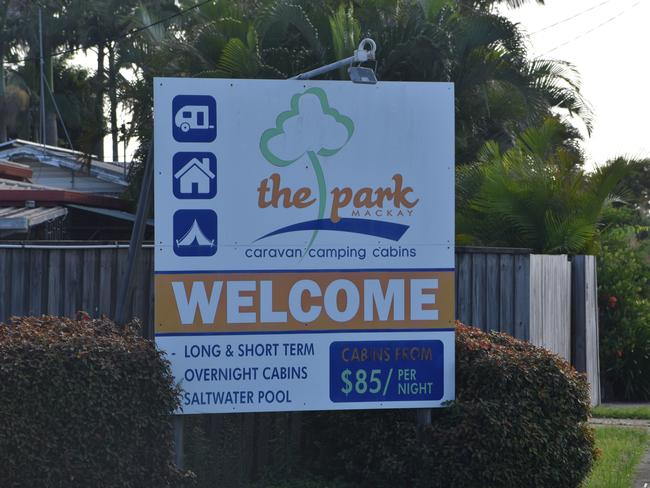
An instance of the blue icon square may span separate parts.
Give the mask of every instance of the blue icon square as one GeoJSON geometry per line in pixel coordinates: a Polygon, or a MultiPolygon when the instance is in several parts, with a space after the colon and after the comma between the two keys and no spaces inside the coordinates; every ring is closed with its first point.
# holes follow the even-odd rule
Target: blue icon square
{"type": "Polygon", "coordinates": [[[217,215],[213,210],[203,209],[198,210],[179,210],[174,213],[173,218],[173,245],[174,253],[179,256],[211,256],[215,254],[217,250],[217,215]]]}
{"type": "Polygon", "coordinates": [[[173,118],[172,123],[174,140],[181,142],[213,142],[216,138],[216,102],[214,98],[210,96],[198,95],[179,95],[173,98],[172,105],[173,118]]]}
{"type": "Polygon", "coordinates": [[[173,157],[173,192],[177,199],[206,199],[213,198],[217,192],[217,163],[216,158],[212,153],[202,152],[178,152],[173,157]]]}

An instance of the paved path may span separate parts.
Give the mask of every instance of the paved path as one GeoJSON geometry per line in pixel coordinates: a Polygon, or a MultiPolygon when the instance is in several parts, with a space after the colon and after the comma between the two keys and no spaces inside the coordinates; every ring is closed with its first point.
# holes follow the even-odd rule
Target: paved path
{"type": "Polygon", "coordinates": [[[605,425],[630,427],[645,428],[650,428],[650,420],[634,419],[626,419],[604,418],[592,418],[588,421],[593,425],[605,425]]]}
{"type": "Polygon", "coordinates": [[[650,403],[637,403],[617,402],[613,402],[611,403],[603,403],[598,406],[600,406],[604,407],[621,408],[635,408],[650,407],[650,403]]]}
{"type": "Polygon", "coordinates": [[[637,467],[637,470],[634,483],[632,484],[633,488],[650,488],[650,450],[648,450],[641,461],[637,467]]]}
{"type": "MultiPolygon", "coordinates": [[[[650,432],[650,420],[630,419],[593,418],[589,419],[592,425],[619,426],[626,427],[645,428],[650,432]]],[[[635,479],[632,485],[633,488],[650,488],[650,449],[648,449],[637,467],[636,472],[635,479]]]]}

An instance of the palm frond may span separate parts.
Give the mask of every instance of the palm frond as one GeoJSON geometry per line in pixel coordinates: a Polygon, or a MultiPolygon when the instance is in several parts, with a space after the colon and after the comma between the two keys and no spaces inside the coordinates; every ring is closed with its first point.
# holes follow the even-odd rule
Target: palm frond
{"type": "Polygon", "coordinates": [[[629,169],[625,161],[619,161],[598,169],[589,176],[579,166],[576,154],[566,147],[566,127],[555,118],[550,118],[538,127],[528,129],[516,139],[513,147],[503,153],[495,142],[487,143],[479,152],[478,163],[457,169],[457,232],[490,245],[515,245],[532,248],[540,252],[563,253],[592,252],[598,248],[598,239],[603,210],[617,200],[615,190],[629,169]]]}
{"type": "Polygon", "coordinates": [[[354,12],[353,5],[346,6],[345,4],[341,3],[335,13],[329,17],[333,49],[336,58],[341,59],[349,56],[356,48],[361,36],[361,28],[359,22],[354,16],[354,12]]]}

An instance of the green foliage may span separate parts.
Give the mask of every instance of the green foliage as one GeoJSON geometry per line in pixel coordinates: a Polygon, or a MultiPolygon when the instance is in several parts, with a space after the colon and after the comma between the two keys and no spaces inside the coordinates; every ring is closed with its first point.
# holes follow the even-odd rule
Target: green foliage
{"type": "Polygon", "coordinates": [[[592,408],[591,416],[595,418],[635,419],[650,420],[650,406],[644,406],[619,403],[620,404],[608,405],[600,405],[592,408]]]}
{"type": "Polygon", "coordinates": [[[462,244],[521,247],[544,253],[596,254],[599,248],[600,226],[604,210],[619,198],[614,195],[622,179],[629,171],[627,163],[622,160],[615,161],[588,174],[580,168],[581,157],[566,126],[554,118],[549,118],[540,127],[528,129],[516,138],[514,146],[503,153],[496,142],[487,143],[481,151],[475,164],[457,169],[457,243],[462,244]]]}
{"type": "MultiPolygon", "coordinates": [[[[497,1],[405,0],[341,1],[262,0],[241,2],[223,1],[207,4],[185,15],[182,22],[172,23],[163,35],[144,37],[148,41],[132,51],[132,61],[136,67],[135,78],[125,90],[125,96],[134,114],[133,134],[142,133],[151,122],[150,83],[151,76],[191,76],[253,78],[286,78],[350,55],[364,36],[372,37],[378,45],[376,70],[380,81],[450,81],[455,83],[456,103],[457,162],[462,163],[473,161],[477,151],[486,140],[493,139],[505,147],[511,146],[515,135],[534,124],[540,123],[558,108],[562,113],[579,116],[589,127],[591,111],[581,96],[577,75],[573,66],[552,60],[528,60],[524,37],[519,27],[493,9],[497,1]]],[[[157,13],[151,9],[141,9],[143,22],[157,19],[157,13]]],[[[346,69],[324,75],[328,79],[347,79],[346,69]]],[[[188,7],[195,3],[187,0],[180,7],[188,7]]],[[[522,3],[512,0],[508,4],[522,3]]]]}
{"type": "MultiPolygon", "coordinates": [[[[97,102],[97,93],[90,72],[85,68],[74,66],[69,66],[64,62],[55,62],[54,71],[54,83],[56,88],[55,99],[62,117],[65,123],[74,149],[89,154],[94,153],[95,143],[98,138],[103,138],[104,134],[96,117],[95,106],[97,102]]],[[[37,114],[39,101],[35,95],[36,88],[34,84],[37,73],[33,65],[26,64],[18,67],[15,76],[23,80],[30,80],[32,87],[29,109],[37,114]]],[[[33,129],[31,118],[22,116],[20,120],[21,124],[9,133],[14,137],[30,140],[33,129]]],[[[60,139],[68,147],[68,142],[60,122],[58,122],[60,139]]],[[[26,92],[31,93],[28,87],[26,92]]]]}
{"type": "Polygon", "coordinates": [[[448,408],[435,412],[431,427],[417,430],[412,410],[382,411],[330,412],[309,414],[306,427],[314,445],[304,461],[311,470],[326,477],[336,475],[361,487],[471,487],[510,488],[517,486],[579,487],[591,468],[594,457],[593,433],[587,424],[589,409],[588,385],[585,378],[556,356],[544,350],[501,334],[486,334],[478,330],[459,325],[457,329],[457,400],[448,408]]]}
{"type": "Polygon", "coordinates": [[[54,317],[17,318],[9,325],[0,325],[0,485],[7,488],[34,487],[149,487],[153,488],[186,486],[192,477],[179,471],[172,465],[170,416],[177,406],[177,392],[167,364],[150,341],[140,338],[133,328],[119,329],[109,320],[77,321],[54,317]]]}
{"type": "MultiPolygon", "coordinates": [[[[624,179],[623,183],[628,190],[626,201],[639,211],[640,214],[647,218],[650,218],[650,159],[644,159],[640,160],[629,160],[631,168],[630,174],[624,179]]],[[[616,158],[620,160],[625,158],[616,158]]]]}
{"type": "MultiPolygon", "coordinates": [[[[650,400],[650,260],[650,241],[642,238],[647,235],[647,228],[624,225],[610,227],[604,235],[602,251],[598,260],[600,349],[601,369],[608,393],[617,399],[632,400],[650,400]]],[[[622,218],[629,219],[630,214],[623,211],[618,213],[622,218]]]]}
{"type": "MultiPolygon", "coordinates": [[[[63,94],[59,97],[60,79],[71,74],[58,73],[71,57],[55,57],[65,62],[54,66],[55,75],[50,81],[58,101],[68,107],[82,107],[84,125],[79,127],[76,112],[66,109],[62,115],[70,128],[73,148],[103,155],[103,137],[111,132],[114,147],[121,141],[137,138],[143,145],[136,159],[141,159],[151,137],[151,79],[156,76],[232,77],[239,78],[285,78],[350,55],[362,37],[372,36],[378,43],[377,74],[382,81],[448,81],[455,82],[457,163],[471,163],[484,142],[491,139],[508,148],[517,134],[554,113],[577,116],[589,127],[592,112],[581,96],[577,74],[571,65],[553,60],[530,60],[521,28],[499,13],[497,5],[519,6],[527,0],[328,0],[317,2],[306,0],[221,0],[203,4],[197,9],[195,0],[39,0],[0,0],[0,58],[18,65],[26,53],[31,57],[39,51],[35,19],[38,5],[44,8],[45,51],[50,52],[79,48],[97,60],[97,69],[88,80],[66,80],[63,94]],[[124,108],[132,118],[125,135],[120,136],[117,118],[118,105],[124,108]],[[67,89],[77,81],[84,81],[78,92],[67,89]],[[126,35],[132,30],[147,26],[135,35],[126,35]],[[193,7],[182,15],[173,15],[193,7]]],[[[0,83],[0,127],[9,126],[11,135],[33,139],[37,131],[37,118],[30,116],[38,107],[37,63],[26,62],[24,70],[31,73],[23,79],[29,88],[16,96],[17,85],[5,94],[0,83]],[[18,102],[28,96],[30,107],[27,111],[18,102]]],[[[140,171],[134,171],[130,196],[137,196],[140,171]]],[[[329,79],[348,79],[345,68],[324,76],[329,79]]],[[[68,144],[60,130],[59,143],[68,144]]],[[[52,58],[46,57],[46,74],[52,58]]],[[[52,113],[53,107],[48,100],[47,111],[52,113]]],[[[50,127],[55,119],[48,117],[50,127]]]]}

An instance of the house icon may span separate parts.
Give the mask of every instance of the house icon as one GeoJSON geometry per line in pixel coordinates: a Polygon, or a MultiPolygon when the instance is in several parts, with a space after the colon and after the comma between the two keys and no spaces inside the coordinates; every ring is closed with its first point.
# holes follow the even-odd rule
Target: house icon
{"type": "Polygon", "coordinates": [[[197,154],[187,153],[180,153],[188,156],[179,160],[175,157],[174,164],[174,194],[179,198],[212,198],[216,193],[216,160],[213,155],[206,153],[197,154]]]}

